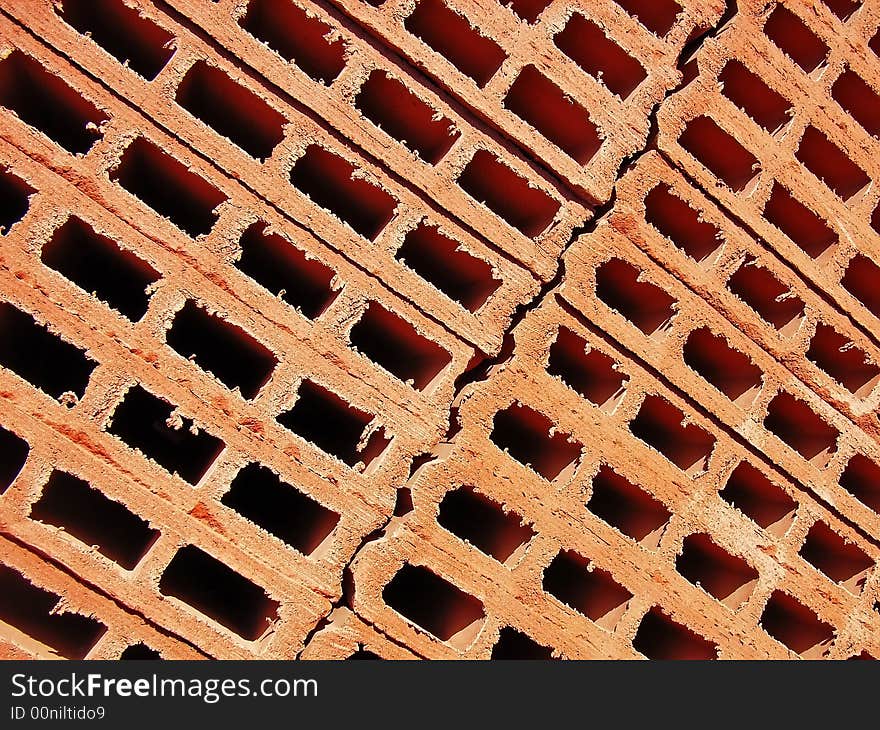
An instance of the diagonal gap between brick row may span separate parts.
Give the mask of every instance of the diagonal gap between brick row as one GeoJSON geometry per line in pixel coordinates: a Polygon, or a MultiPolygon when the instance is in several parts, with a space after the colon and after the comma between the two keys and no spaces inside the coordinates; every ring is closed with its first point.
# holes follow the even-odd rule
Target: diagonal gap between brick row
{"type": "Polygon", "coordinates": [[[767,252],[783,265],[790,269],[812,293],[821,299],[834,310],[846,318],[851,325],[870,340],[874,345],[880,348],[880,335],[863,325],[857,320],[830,295],[804,275],[802,271],[797,264],[791,261],[765,241],[762,236],[755,231],[749,223],[728,208],[712,191],[705,188],[688,170],[677,163],[663,149],[657,149],[658,153],[669,166],[679,172],[691,186],[703,194],[729,218],[733,223],[741,228],[767,252]]]}
{"type": "MultiPolygon", "coordinates": [[[[386,291],[412,306],[432,322],[478,351],[479,346],[458,332],[413,297],[390,286],[385,280],[352,257],[345,249],[334,245],[328,239],[293,217],[282,207],[266,199],[239,177],[233,176],[217,165],[216,161],[181,139],[171,130],[145,113],[131,101],[84,68],[71,58],[57,49],[47,45],[45,41],[0,8],[0,14],[29,34],[53,53],[57,54],[107,91],[141,117],[166,134],[173,137],[190,152],[208,164],[229,182],[239,185],[298,229],[306,232],[321,244],[340,256],[365,276],[374,281],[386,291]]],[[[506,260],[520,268],[524,273],[537,279],[535,274],[505,251],[494,244],[470,226],[460,221],[450,212],[420,197],[420,200],[449,221],[454,222],[469,234],[506,260]]],[[[89,189],[85,193],[112,214],[118,215],[89,189]]],[[[29,151],[14,140],[10,140],[11,144],[38,163],[43,164],[41,160],[35,159],[29,151]]],[[[141,233],[157,243],[163,243],[146,229],[137,227],[141,233]]],[[[73,184],[77,183],[76,175],[70,178],[62,171],[51,170],[73,184]]],[[[351,145],[344,139],[339,140],[351,150],[351,145]]]]}
{"type": "Polygon", "coordinates": [[[801,491],[809,496],[870,543],[880,548],[880,538],[874,537],[865,529],[843,514],[832,504],[801,483],[798,479],[756,447],[747,439],[725,424],[711,411],[698,402],[692,395],[670,381],[652,365],[609,334],[584,317],[581,313],[560,296],[559,305],[583,326],[635,363],[701,415],[711,421],[717,429],[758,459],[770,469],[801,491]]]}
{"type": "MultiPolygon", "coordinates": [[[[348,30],[355,34],[384,56],[391,55],[409,76],[438,96],[469,124],[490,138],[505,150],[518,157],[539,173],[560,192],[566,191],[565,197],[574,197],[590,207],[594,207],[598,203],[585,196],[541,159],[535,156],[517,139],[493,123],[492,119],[442,87],[428,74],[416,65],[395,46],[380,35],[375,34],[358,19],[325,0],[313,0],[311,1],[348,30]]],[[[164,5],[166,0],[159,0],[164,5]]]]}
{"type": "MultiPolygon", "coordinates": [[[[617,186],[621,178],[642,156],[655,147],[658,135],[657,116],[663,103],[683,86],[684,82],[680,86],[668,92],[661,101],[654,105],[649,116],[649,133],[643,147],[622,161],[618,169],[610,199],[594,210],[594,215],[574,230],[559,256],[555,275],[542,286],[537,295],[517,308],[504,335],[504,344],[497,355],[483,358],[472,365],[456,380],[452,401],[454,404],[464,390],[486,380],[494,367],[503,363],[511,356],[513,348],[513,333],[526,316],[541,305],[563,281],[565,276],[564,255],[574,242],[583,235],[593,232],[604,217],[613,209],[617,195],[617,186]]],[[[393,514],[386,519],[384,524],[364,538],[344,568],[343,573],[352,582],[347,587],[344,583],[338,605],[346,604],[359,619],[383,635],[388,636],[356,610],[353,599],[354,584],[350,577],[352,563],[369,544],[383,538],[393,518],[393,514]]],[[[704,42],[715,35],[736,12],[736,0],[729,0],[726,12],[722,15],[717,24],[694,39],[684,47],[679,57],[678,66],[682,66],[685,59],[692,57],[704,42]]],[[[454,406],[450,409],[447,435],[435,447],[435,451],[417,456],[413,461],[413,465],[441,458],[436,449],[439,444],[447,441],[457,428],[457,413],[454,406]]],[[[319,621],[310,635],[314,635],[329,618],[329,613],[319,621]]],[[[606,339],[613,339],[600,329],[599,334],[606,339]]],[[[664,383],[660,374],[655,372],[655,376],[664,383]]]]}
{"type": "Polygon", "coordinates": [[[172,631],[155,622],[140,610],[122,602],[98,585],[89,580],[84,576],[74,571],[58,559],[38,547],[25,542],[15,535],[4,530],[0,530],[0,535],[19,547],[59,570],[72,579],[103,598],[111,602],[121,610],[140,619],[158,633],[173,639],[189,647],[206,658],[215,659],[220,658],[210,654],[183,636],[172,631]]]}

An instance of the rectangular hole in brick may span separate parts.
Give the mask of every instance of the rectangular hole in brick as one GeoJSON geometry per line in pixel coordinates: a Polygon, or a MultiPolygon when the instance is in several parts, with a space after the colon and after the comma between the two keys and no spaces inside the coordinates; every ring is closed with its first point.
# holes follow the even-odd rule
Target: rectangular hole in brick
{"type": "Polygon", "coordinates": [[[592,565],[590,560],[572,551],[561,550],[543,572],[542,586],[545,591],[560,601],[604,628],[612,630],[625,610],[633,594],[615,581],[611,574],[592,565]]]}
{"type": "Polygon", "coordinates": [[[175,407],[163,399],[156,397],[138,385],[130,389],[115,410],[108,431],[134,449],[138,450],[170,472],[178,474],[181,478],[193,485],[198,483],[224,448],[224,443],[204,430],[196,429],[191,419],[180,414],[175,407]]]}
{"type": "Polygon", "coordinates": [[[867,396],[877,384],[880,368],[875,363],[870,362],[866,353],[854,345],[852,341],[836,332],[832,327],[819,323],[806,354],[819,367],[856,396],[863,397],[867,396]]]}
{"type": "Polygon", "coordinates": [[[79,398],[83,396],[91,374],[96,365],[83,350],[63,340],[43,325],[37,323],[32,316],[21,311],[9,303],[0,302],[0,365],[4,366],[57,400],[66,393],[72,393],[79,398]]]}
{"type": "Polygon", "coordinates": [[[682,552],[676,557],[676,569],[685,579],[704,590],[729,608],[736,610],[748,600],[758,580],[758,572],[744,560],[729,553],[719,546],[705,533],[688,535],[683,541],[682,552]]]}
{"type": "Polygon", "coordinates": [[[837,441],[840,435],[838,430],[827,423],[819,416],[803,401],[798,399],[783,390],[768,405],[764,425],[767,429],[778,437],[785,443],[818,468],[825,468],[837,449],[837,441]]]}
{"type": "Polygon", "coordinates": [[[540,15],[550,4],[553,0],[500,0],[501,4],[511,8],[517,16],[531,24],[535,24],[540,15]]]}
{"type": "Polygon", "coordinates": [[[741,462],[733,471],[719,495],[725,501],[739,510],[754,522],[775,536],[783,536],[793,522],[798,505],[784,490],[769,480],[763,473],[747,462],[741,462]]]}
{"type": "Polygon", "coordinates": [[[526,406],[515,403],[506,409],[495,414],[490,438],[497,447],[519,462],[549,481],[557,480],[562,481],[570,477],[576,469],[582,454],[583,446],[561,431],[549,418],[526,406]]]}
{"type": "Polygon", "coordinates": [[[373,416],[350,405],[334,393],[308,380],[304,380],[299,387],[297,399],[292,408],[277,417],[278,423],[354,469],[361,463],[366,471],[374,464],[385,451],[391,440],[385,433],[384,427],[378,427],[373,416]]]}
{"type": "Polygon", "coordinates": [[[837,195],[845,201],[849,199],[868,185],[870,180],[866,173],[859,167],[838,147],[821,132],[813,126],[807,126],[795,155],[806,168],[820,179],[837,195]]]}
{"type": "Polygon", "coordinates": [[[383,189],[357,175],[359,171],[353,164],[321,147],[313,144],[308,147],[305,152],[291,168],[290,179],[293,185],[312,200],[317,205],[331,212],[362,236],[373,241],[396,214],[397,201],[383,189]]]}
{"type": "Polygon", "coordinates": [[[762,385],[762,371],[746,355],[731,347],[725,337],[713,333],[707,328],[700,328],[691,332],[684,344],[682,352],[685,363],[730,399],[744,408],[748,408],[754,401],[762,385]]]}
{"type": "Polygon", "coordinates": [[[648,193],[644,200],[646,221],[696,262],[702,262],[711,257],[722,246],[721,233],[716,226],[702,219],[701,214],[686,202],[672,193],[669,185],[659,184],[648,193]]]}
{"type": "Polygon", "coordinates": [[[591,347],[584,339],[565,327],[560,327],[556,339],[550,347],[547,371],[550,375],[558,377],[569,387],[594,404],[609,412],[613,411],[624,395],[629,378],[619,368],[619,364],[611,357],[591,347]]]}
{"type": "Polygon", "coordinates": [[[423,222],[408,232],[396,255],[396,259],[469,311],[475,314],[501,285],[501,281],[496,277],[490,264],[472,255],[463,249],[458,242],[446,236],[436,227],[423,222]]]}
{"type": "Polygon", "coordinates": [[[876,54],[874,55],[880,56],[880,27],[878,29],[869,41],[867,46],[876,54]]]}
{"type": "Polygon", "coordinates": [[[316,551],[338,524],[340,515],[330,510],[295,487],[283,481],[271,470],[253,462],[240,470],[232,481],[230,488],[222,498],[221,502],[303,554],[310,555],[316,551]]]}
{"type": "Polygon", "coordinates": [[[870,654],[865,650],[861,652],[853,655],[846,658],[847,661],[855,660],[859,660],[876,661],[876,658],[870,654]]]}
{"type": "Polygon", "coordinates": [[[247,640],[255,640],[261,637],[278,618],[279,603],[268,596],[266,591],[219,560],[193,545],[187,545],[177,552],[164,571],[159,583],[159,591],[165,596],[173,596],[247,640]]]}
{"type": "Polygon", "coordinates": [[[431,390],[451,361],[450,353],[418,332],[412,324],[374,302],[370,302],[362,316],[350,331],[349,340],[354,349],[402,381],[421,391],[431,390]]]}
{"type": "MultiPolygon", "coordinates": [[[[396,517],[402,517],[412,512],[414,508],[411,489],[407,487],[398,487],[396,491],[394,509],[392,514],[396,517]]],[[[410,470],[413,475],[423,464],[433,461],[433,457],[428,455],[424,455],[414,460],[410,470]]]]}
{"type": "Polygon", "coordinates": [[[573,13],[565,27],[553,37],[555,45],[581,68],[622,99],[627,99],[643,80],[647,77],[647,73],[640,63],[631,56],[604,32],[602,28],[579,13],[573,13]]]}
{"type": "Polygon", "coordinates": [[[269,47],[287,61],[294,63],[311,78],[325,84],[331,84],[346,66],[346,44],[339,38],[334,38],[333,29],[316,17],[310,15],[290,0],[250,0],[246,14],[240,18],[239,23],[242,28],[269,47]]]}
{"type": "Polygon", "coordinates": [[[23,468],[30,450],[29,444],[23,439],[7,429],[0,427],[0,495],[7,490],[23,468]]]}
{"type": "Polygon", "coordinates": [[[764,32],[771,41],[807,73],[811,72],[824,62],[828,55],[830,49],[798,16],[783,5],[778,4],[765,23],[764,32]]]}
{"type": "Polygon", "coordinates": [[[478,635],[485,621],[485,611],[482,603],[426,568],[406,563],[383,589],[382,598],[387,605],[405,618],[437,638],[461,650],[466,649],[478,635]]]}
{"type": "Polygon", "coordinates": [[[860,8],[862,4],[861,0],[821,0],[831,11],[835,15],[842,21],[846,21],[854,12],[860,8]]]}
{"type": "Polygon", "coordinates": [[[763,213],[765,219],[779,229],[812,258],[819,258],[838,242],[838,234],[828,226],[826,222],[794,197],[788,190],[774,182],[770,197],[765,205],[763,213]]]}
{"type": "Polygon", "coordinates": [[[760,625],[769,635],[803,658],[816,659],[827,655],[829,645],[834,637],[833,627],[820,619],[812,610],[782,591],[776,590],[771,594],[760,619],[760,625]]]}
{"type": "Polygon", "coordinates": [[[57,595],[34,585],[21,573],[7,565],[0,565],[0,619],[54,650],[59,656],[69,659],[83,659],[106,631],[106,627],[96,619],[71,612],[58,605],[62,599],[57,595]],[[60,607],[62,612],[55,612],[60,607]]]}
{"type": "Polygon", "coordinates": [[[529,124],[578,163],[585,164],[594,156],[601,146],[602,140],[587,111],[531,65],[524,67],[508,91],[503,102],[504,106],[529,124]]]}
{"type": "Polygon", "coordinates": [[[729,279],[727,285],[729,290],[755,311],[768,323],[778,330],[782,335],[789,336],[795,333],[803,319],[805,306],[802,300],[776,278],[771,271],[755,264],[753,258],[745,261],[729,279]]]}
{"type": "Polygon", "coordinates": [[[658,37],[662,38],[670,31],[682,9],[680,5],[674,0],[616,0],[614,1],[631,15],[637,18],[639,22],[658,37]]]}
{"type": "Polygon", "coordinates": [[[858,254],[850,260],[841,282],[842,286],[876,317],[880,318],[880,287],[876,286],[880,278],[880,267],[863,254],[858,254]]]}
{"type": "Polygon", "coordinates": [[[102,135],[100,127],[110,119],[107,114],[100,110],[69,86],[59,77],[46,70],[39,62],[16,49],[0,62],[0,105],[12,110],[22,121],[37,129],[69,152],[75,154],[86,154],[102,135]]]}
{"type": "Polygon", "coordinates": [[[875,137],[880,136],[880,95],[860,77],[847,67],[830,88],[832,96],[845,111],[851,116],[871,135],[875,137]]]}
{"type": "Polygon", "coordinates": [[[175,52],[173,35],[143,16],[134,8],[127,5],[121,0],[66,0],[54,6],[55,10],[66,23],[90,38],[121,63],[129,67],[146,80],[153,80],[169,61],[175,52]]]}
{"type": "Polygon", "coordinates": [[[243,234],[240,240],[241,255],[234,265],[242,272],[285,302],[296,308],[305,316],[311,319],[319,317],[337,297],[338,289],[335,285],[336,272],[317,259],[310,257],[280,235],[270,232],[266,223],[253,223],[243,234]]]}
{"type": "Polygon", "coordinates": [[[715,444],[715,437],[692,422],[685,425],[686,415],[675,406],[659,396],[647,395],[644,400],[637,415],[630,423],[630,431],[638,438],[658,451],[680,469],[690,476],[695,476],[708,469],[708,462],[715,444]]]}
{"type": "Polygon", "coordinates": [[[38,501],[33,504],[30,514],[31,519],[58,527],[128,570],[134,568],[159,536],[159,532],[151,528],[147,522],[120,503],[112,500],[83,480],[65,472],[53,470],[38,501]]]}
{"type": "Polygon", "coordinates": [[[865,552],[854,543],[847,541],[823,522],[817,521],[811,527],[799,552],[800,556],[832,580],[838,583],[857,595],[861,593],[874,562],[865,552]]]}
{"type": "Polygon", "coordinates": [[[647,612],[640,623],[633,641],[633,648],[651,660],[716,660],[718,648],[716,644],[700,636],[687,627],[673,620],[655,606],[647,612]]]}
{"type": "Polygon", "coordinates": [[[529,636],[510,626],[500,629],[498,641],[493,645],[490,660],[549,660],[554,658],[552,649],[539,644],[529,636]]]}
{"type": "Polygon", "coordinates": [[[143,138],[139,138],[132,142],[123,154],[119,164],[110,174],[110,178],[162,216],[167,218],[179,228],[193,237],[209,233],[218,219],[216,208],[227,200],[227,196],[151,142],[143,138]]]}
{"type": "Polygon", "coordinates": [[[774,133],[790,121],[793,110],[792,104],[784,97],[765,83],[762,79],[752,72],[738,60],[731,60],[725,66],[718,77],[722,94],[768,132],[774,133]]]}
{"type": "Polygon", "coordinates": [[[178,104],[219,134],[225,137],[256,159],[263,160],[268,158],[284,136],[285,117],[253,92],[234,81],[223,71],[200,60],[190,68],[178,86],[175,99],[178,104]]]}
{"type": "Polygon", "coordinates": [[[479,550],[502,563],[514,563],[521,554],[535,533],[522,517],[490,498],[477,492],[471,487],[461,487],[446,493],[439,505],[437,521],[439,525],[461,539],[471,544],[479,550]]]}
{"type": "Polygon", "coordinates": [[[691,154],[734,192],[743,191],[756,177],[760,172],[760,164],[756,157],[708,116],[700,116],[688,122],[678,141],[681,146],[691,154]]]}
{"type": "Polygon", "coordinates": [[[120,660],[161,660],[162,658],[159,652],[149,647],[142,643],[127,646],[121,653],[119,657],[120,660]]]}
{"type": "Polygon", "coordinates": [[[10,230],[12,226],[23,219],[30,207],[30,197],[37,191],[18,177],[3,168],[0,172],[0,235],[6,235],[10,230]]]}
{"type": "Polygon", "coordinates": [[[132,321],[139,321],[147,311],[150,296],[149,289],[160,277],[159,273],[151,266],[133,253],[120,247],[115,241],[96,232],[91,225],[72,215],[66,222],[56,229],[41,251],[41,259],[43,263],[61,274],[86,292],[91,293],[132,321]]]}
{"type": "Polygon", "coordinates": [[[880,514],[880,465],[860,454],[856,454],[849,461],[842,473],[839,481],[840,486],[861,502],[874,511],[880,514]]]}
{"type": "MultiPolygon", "coordinates": [[[[343,660],[345,661],[371,661],[382,660],[382,657],[368,650],[361,648],[359,648],[343,660]]],[[[385,0],[379,0],[379,3],[377,3],[373,0],[371,4],[381,4],[385,0]]],[[[358,647],[363,647],[359,643],[358,647]]]]}
{"type": "Polygon", "coordinates": [[[166,334],[167,344],[182,356],[190,359],[203,369],[212,374],[230,389],[238,389],[243,397],[249,399],[254,398],[269,379],[278,361],[271,351],[242,329],[209,312],[190,299],[176,315],[166,334]]]}
{"type": "Polygon", "coordinates": [[[461,72],[475,81],[480,88],[484,87],[501,66],[508,56],[494,40],[479,33],[464,16],[447,7],[442,0],[420,0],[415,9],[405,20],[406,29],[444,57],[461,72]]]}
{"type": "Polygon", "coordinates": [[[560,208],[560,203],[541,190],[530,186],[528,181],[499,160],[490,151],[478,150],[459,176],[457,183],[473,198],[487,207],[527,237],[536,238],[548,228],[560,208]]]}
{"type": "Polygon", "coordinates": [[[624,534],[650,550],[658,547],[664,531],[671,517],[671,513],[665,505],[642,488],[633,484],[606,465],[602,464],[593,480],[591,497],[586,506],[589,511],[624,534]]]}
{"type": "Polygon", "coordinates": [[[442,115],[416,95],[399,80],[380,70],[374,70],[366,80],[355,98],[355,105],[363,115],[392,137],[416,151],[421,158],[435,165],[449,150],[460,135],[451,121],[442,115]]]}
{"type": "Polygon", "coordinates": [[[604,303],[617,312],[648,336],[659,335],[668,328],[676,312],[676,300],[659,287],[647,281],[640,281],[643,272],[631,264],[621,259],[614,258],[600,265],[596,271],[596,295],[604,303]]]}

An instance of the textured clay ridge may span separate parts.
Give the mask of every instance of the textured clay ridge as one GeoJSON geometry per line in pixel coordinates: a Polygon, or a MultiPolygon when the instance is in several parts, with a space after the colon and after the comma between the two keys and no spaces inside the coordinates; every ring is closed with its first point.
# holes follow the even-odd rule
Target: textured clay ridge
{"type": "Polygon", "coordinates": [[[0,9],[0,658],[520,659],[525,658],[880,658],[880,186],[880,5],[852,0],[253,0],[32,0],[0,9]]]}

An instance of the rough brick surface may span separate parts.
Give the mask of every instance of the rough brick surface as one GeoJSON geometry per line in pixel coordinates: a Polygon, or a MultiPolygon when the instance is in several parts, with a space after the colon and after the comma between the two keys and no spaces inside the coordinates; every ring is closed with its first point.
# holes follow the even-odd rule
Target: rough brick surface
{"type": "Polygon", "coordinates": [[[880,421],[878,149],[880,13],[872,3],[641,0],[472,0],[36,0],[0,10],[0,658],[459,658],[842,658],[880,656],[880,421]]]}

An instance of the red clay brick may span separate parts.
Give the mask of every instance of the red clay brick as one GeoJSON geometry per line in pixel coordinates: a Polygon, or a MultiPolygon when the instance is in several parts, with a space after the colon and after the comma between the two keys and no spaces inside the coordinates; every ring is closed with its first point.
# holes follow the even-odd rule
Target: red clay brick
{"type": "Polygon", "coordinates": [[[877,142],[880,77],[865,47],[876,51],[880,12],[867,2],[721,2],[602,0],[587,6],[562,0],[330,0],[222,0],[218,2],[41,0],[0,13],[0,525],[0,656],[5,658],[552,659],[868,658],[880,656],[877,624],[880,511],[880,379],[877,142]]]}

